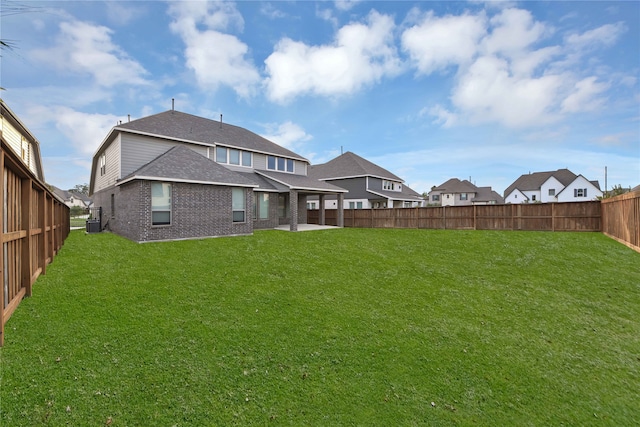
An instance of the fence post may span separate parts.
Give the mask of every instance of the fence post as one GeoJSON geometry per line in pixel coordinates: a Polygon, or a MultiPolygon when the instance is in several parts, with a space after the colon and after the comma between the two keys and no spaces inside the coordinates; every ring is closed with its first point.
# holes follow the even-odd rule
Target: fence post
{"type": "MultiPolygon", "coordinates": [[[[5,287],[4,278],[4,245],[2,242],[2,238],[5,232],[3,224],[0,224],[0,283],[3,283],[0,287],[0,347],[4,346],[4,308],[5,304],[4,297],[4,285],[5,287]]],[[[4,189],[4,182],[5,156],[4,149],[0,148],[0,173],[3,177],[3,184],[0,188],[0,218],[4,218],[4,203],[2,202],[5,198],[4,189]]]]}
{"type": "Polygon", "coordinates": [[[32,186],[32,182],[30,178],[24,178],[22,181],[21,197],[22,213],[21,223],[22,221],[22,229],[25,230],[26,234],[22,239],[21,267],[22,271],[22,276],[20,279],[21,287],[25,288],[25,296],[32,296],[32,283],[31,279],[32,275],[31,237],[32,195],[31,197],[32,186]]]}

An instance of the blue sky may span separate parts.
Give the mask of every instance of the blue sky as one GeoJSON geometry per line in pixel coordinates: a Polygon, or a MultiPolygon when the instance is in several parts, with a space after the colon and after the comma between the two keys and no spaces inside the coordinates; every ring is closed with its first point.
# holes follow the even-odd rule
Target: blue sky
{"type": "Polygon", "coordinates": [[[608,167],[608,187],[640,185],[640,1],[461,2],[403,1],[268,2],[54,1],[2,1],[1,37],[16,46],[1,53],[0,95],[40,141],[47,182],[64,189],[89,182],[91,157],[111,127],[119,122],[169,110],[174,97],[176,110],[231,123],[254,131],[320,164],[350,150],[398,175],[420,193],[451,178],[469,179],[479,186],[491,186],[500,193],[522,174],[566,168],[591,180],[599,180],[602,189],[608,167]]]}

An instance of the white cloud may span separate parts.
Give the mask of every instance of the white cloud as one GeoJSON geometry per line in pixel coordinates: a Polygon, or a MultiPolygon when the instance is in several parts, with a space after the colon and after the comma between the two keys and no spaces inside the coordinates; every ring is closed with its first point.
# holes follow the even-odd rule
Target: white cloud
{"type": "Polygon", "coordinates": [[[466,14],[459,16],[448,15],[441,18],[435,17],[432,11],[423,16],[419,23],[405,30],[402,36],[402,49],[407,52],[420,73],[427,74],[454,65],[460,65],[470,62],[477,52],[477,46],[480,39],[486,32],[486,19],[484,15],[472,15],[466,14]]]}
{"type": "Polygon", "coordinates": [[[599,46],[612,46],[626,30],[626,26],[622,21],[615,24],[607,24],[580,34],[573,33],[565,38],[566,43],[570,46],[577,48],[591,48],[599,46]]]}
{"type": "Polygon", "coordinates": [[[603,107],[606,99],[602,94],[609,90],[610,84],[598,82],[582,63],[583,51],[594,46],[608,46],[614,43],[627,28],[621,23],[606,25],[585,32],[564,37],[564,43],[542,45],[556,30],[547,24],[535,20],[530,11],[510,7],[499,11],[488,19],[484,11],[474,15],[467,13],[455,16],[436,17],[432,12],[421,15],[414,10],[409,15],[416,23],[402,33],[402,47],[409,54],[418,73],[427,75],[456,66],[456,73],[450,95],[450,106],[439,104],[425,107],[421,111],[435,118],[434,122],[448,128],[461,123],[499,123],[509,127],[533,127],[557,121],[569,114],[596,110],[603,107]]]}
{"type": "Polygon", "coordinates": [[[491,33],[483,39],[483,48],[486,54],[502,54],[508,57],[516,57],[529,50],[529,47],[540,40],[547,30],[544,24],[534,21],[533,17],[529,11],[520,9],[511,9],[504,10],[498,15],[491,18],[490,22],[492,29],[491,33]]]}
{"type": "Polygon", "coordinates": [[[116,125],[121,118],[110,114],[94,114],[81,112],[64,106],[54,106],[50,107],[38,106],[29,109],[28,114],[30,116],[37,117],[40,124],[47,123],[54,123],[55,127],[70,141],[76,152],[83,156],[92,156],[99,145],[106,136],[112,127],[116,125]]]}
{"type": "Polygon", "coordinates": [[[272,124],[267,125],[267,133],[262,135],[263,137],[284,147],[289,149],[293,149],[300,146],[303,143],[312,139],[312,136],[306,133],[302,127],[290,121],[278,125],[272,124]]]}
{"type": "Polygon", "coordinates": [[[324,96],[334,96],[352,93],[369,84],[377,82],[384,77],[396,75],[401,71],[401,65],[393,40],[394,23],[392,17],[372,11],[368,16],[366,23],[352,23],[341,28],[336,35],[334,43],[330,45],[312,46],[286,38],[279,41],[274,51],[265,61],[267,72],[269,76],[266,80],[267,91],[270,99],[277,102],[286,102],[302,94],[314,94],[324,96]]]}
{"type": "Polygon", "coordinates": [[[334,1],[336,9],[340,10],[341,11],[348,11],[352,9],[355,5],[361,2],[361,0],[336,0],[334,1]]]}
{"type": "Polygon", "coordinates": [[[32,57],[41,62],[53,65],[61,70],[75,73],[91,75],[100,86],[109,87],[122,84],[133,85],[148,84],[143,77],[147,72],[138,62],[132,59],[118,46],[112,42],[111,37],[113,31],[106,27],[78,21],[60,23],[60,33],[56,39],[56,45],[47,49],[40,49],[32,51],[32,57]]]}
{"type": "Polygon", "coordinates": [[[597,96],[607,90],[610,85],[606,83],[598,83],[596,77],[589,77],[579,81],[575,84],[575,88],[573,92],[562,101],[562,112],[571,113],[586,111],[592,111],[601,107],[604,103],[604,99],[597,96]]]}
{"type": "Polygon", "coordinates": [[[181,37],[186,46],[185,50],[186,66],[194,72],[199,86],[208,89],[215,90],[222,85],[231,87],[240,96],[247,97],[253,94],[260,80],[260,76],[251,60],[247,58],[249,47],[233,35],[221,32],[232,28],[242,31],[244,24],[244,20],[233,4],[224,2],[219,3],[199,2],[180,2],[172,4],[168,12],[175,19],[170,25],[171,30],[181,37]],[[207,29],[201,30],[203,24],[207,29]]]}
{"type": "MultiPolygon", "coordinates": [[[[448,110],[439,104],[432,107],[428,110],[428,114],[435,117],[434,123],[441,124],[443,128],[448,128],[454,125],[458,119],[455,113],[448,110]]],[[[419,115],[422,115],[427,112],[424,108],[419,115]]]]}
{"type": "Polygon", "coordinates": [[[518,127],[545,124],[553,121],[555,117],[552,113],[558,101],[558,93],[562,87],[562,77],[557,75],[545,75],[538,78],[526,77],[514,77],[510,72],[508,61],[496,57],[489,56],[479,58],[460,79],[452,94],[453,104],[465,113],[469,118],[471,122],[500,122],[510,127],[518,127]]]}

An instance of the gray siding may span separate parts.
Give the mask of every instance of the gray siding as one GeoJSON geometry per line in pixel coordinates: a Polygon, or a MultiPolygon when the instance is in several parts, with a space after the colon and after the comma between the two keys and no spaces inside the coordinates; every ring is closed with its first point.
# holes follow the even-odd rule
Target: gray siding
{"type": "Polygon", "coordinates": [[[114,141],[105,148],[106,160],[106,171],[105,175],[101,175],[100,166],[100,157],[102,153],[98,154],[98,158],[95,172],[95,181],[94,193],[102,190],[114,185],[121,176],[120,171],[121,166],[120,159],[120,152],[121,146],[120,137],[116,137],[114,141]]]}
{"type": "Polygon", "coordinates": [[[146,136],[121,133],[122,145],[122,177],[127,176],[175,146],[183,144],[200,154],[207,157],[208,153],[207,147],[166,140],[146,136]]]}

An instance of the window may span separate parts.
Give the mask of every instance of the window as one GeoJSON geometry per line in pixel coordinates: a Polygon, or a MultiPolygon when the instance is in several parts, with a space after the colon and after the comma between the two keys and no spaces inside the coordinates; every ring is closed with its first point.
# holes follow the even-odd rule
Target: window
{"type": "Polygon", "coordinates": [[[555,196],[555,189],[549,189],[548,191],[548,195],[551,196],[555,196]]]}
{"type": "Polygon", "coordinates": [[[289,203],[288,196],[284,194],[279,194],[278,201],[278,214],[279,218],[288,218],[289,216],[289,203]]]}
{"type": "Polygon", "coordinates": [[[220,163],[227,163],[227,148],[218,146],[217,148],[216,146],[216,161],[220,163]]]}
{"type": "Polygon", "coordinates": [[[100,173],[101,176],[105,175],[106,171],[106,155],[104,152],[100,157],[99,159],[100,173]]]}
{"type": "Polygon", "coordinates": [[[28,164],[30,160],[29,155],[30,150],[30,146],[29,142],[25,139],[23,137],[21,147],[21,158],[28,164]]]}
{"type": "Polygon", "coordinates": [[[271,156],[267,156],[267,169],[293,173],[294,171],[294,161],[291,159],[286,159],[281,157],[271,156]]]}
{"type": "Polygon", "coordinates": [[[581,189],[574,189],[574,197],[587,197],[587,190],[585,187],[584,189],[580,188],[581,189]]]}
{"type": "Polygon", "coordinates": [[[355,202],[349,202],[349,209],[355,209],[355,202]]]}
{"type": "Polygon", "coordinates": [[[236,149],[229,149],[229,158],[228,160],[229,164],[238,165],[240,164],[240,151],[236,149]]]}
{"type": "Polygon", "coordinates": [[[440,196],[439,194],[436,194],[432,195],[432,201],[436,202],[439,201],[440,201],[440,196]]]}
{"type": "Polygon", "coordinates": [[[232,218],[233,222],[245,222],[245,214],[246,204],[245,193],[245,189],[241,188],[232,188],[232,218]]]}
{"type": "Polygon", "coordinates": [[[460,200],[467,200],[468,198],[468,197],[467,193],[460,193],[460,200]]]}
{"type": "Polygon", "coordinates": [[[361,202],[357,202],[356,204],[356,208],[358,209],[362,209],[363,207],[363,202],[359,201],[361,202]]]}
{"type": "Polygon", "coordinates": [[[254,193],[256,197],[256,200],[254,204],[254,219],[268,219],[269,215],[269,193],[254,193]]]}
{"type": "Polygon", "coordinates": [[[242,166],[244,166],[251,167],[252,163],[252,158],[251,153],[246,151],[242,151],[242,166]]]}
{"type": "Polygon", "coordinates": [[[152,205],[151,209],[152,213],[152,225],[171,225],[171,184],[167,183],[151,183],[152,205]]]}
{"type": "Polygon", "coordinates": [[[532,201],[536,201],[536,195],[532,195],[532,201]]]}
{"type": "Polygon", "coordinates": [[[307,209],[309,210],[313,210],[317,209],[316,204],[316,202],[307,202],[307,209]]]}

